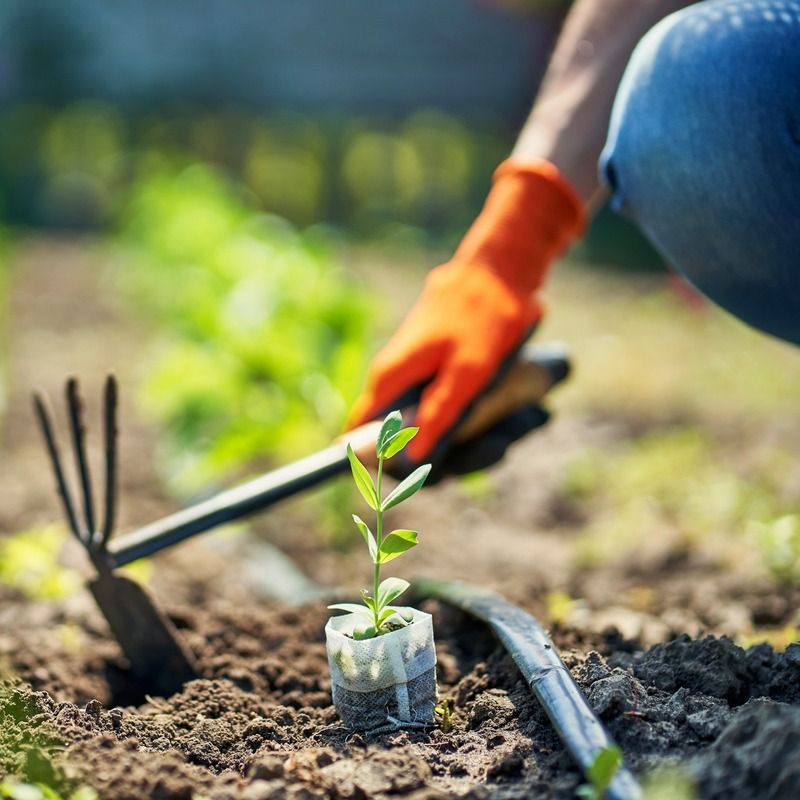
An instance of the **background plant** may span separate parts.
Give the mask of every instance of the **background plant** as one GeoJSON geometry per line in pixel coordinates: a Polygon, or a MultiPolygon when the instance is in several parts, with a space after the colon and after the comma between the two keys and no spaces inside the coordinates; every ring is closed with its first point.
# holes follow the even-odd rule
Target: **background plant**
{"type": "Polygon", "coordinates": [[[562,495],[577,517],[589,520],[577,540],[576,559],[582,567],[611,562],[627,551],[637,547],[645,531],[670,531],[684,547],[708,547],[724,541],[726,548],[717,548],[717,559],[750,556],[732,546],[734,542],[745,545],[745,531],[752,530],[768,569],[784,581],[796,562],[800,545],[793,544],[789,521],[773,529],[767,523],[788,513],[796,504],[796,492],[788,493],[785,488],[786,462],[782,453],[775,449],[745,465],[723,450],[708,431],[695,427],[678,427],[644,434],[616,450],[588,451],[568,465],[562,485],[562,495]],[[760,527],[752,521],[765,522],[760,527]]]}
{"type": "Polygon", "coordinates": [[[338,260],[320,235],[298,233],[281,218],[256,213],[236,186],[209,168],[196,166],[180,173],[157,173],[139,182],[126,210],[120,236],[130,255],[114,276],[128,301],[159,333],[159,347],[141,393],[145,409],[167,432],[158,458],[173,489],[190,492],[241,465],[269,456],[281,461],[325,444],[339,429],[352,394],[360,384],[376,314],[375,299],[338,260]]]}
{"type": "Polygon", "coordinates": [[[329,606],[330,609],[347,611],[365,617],[365,624],[356,628],[353,638],[366,639],[381,635],[410,621],[396,608],[391,605],[411,584],[394,576],[380,582],[381,565],[392,561],[418,544],[418,532],[406,529],[394,530],[384,536],[383,514],[413,495],[422,487],[431,469],[431,464],[420,465],[405,478],[383,499],[382,486],[385,462],[401,452],[419,431],[416,427],[402,428],[402,418],[399,411],[393,411],[385,418],[376,440],[377,475],[376,482],[348,443],[347,450],[354,481],[363,498],[375,512],[376,530],[374,534],[360,517],[353,515],[353,519],[367,546],[373,565],[372,593],[363,589],[361,594],[363,605],[343,603],[329,606]]]}
{"type": "Polygon", "coordinates": [[[33,600],[55,600],[69,596],[79,589],[81,583],[79,573],[63,566],[59,561],[60,547],[66,537],[63,529],[58,523],[31,528],[0,538],[0,584],[14,588],[33,600]]]}

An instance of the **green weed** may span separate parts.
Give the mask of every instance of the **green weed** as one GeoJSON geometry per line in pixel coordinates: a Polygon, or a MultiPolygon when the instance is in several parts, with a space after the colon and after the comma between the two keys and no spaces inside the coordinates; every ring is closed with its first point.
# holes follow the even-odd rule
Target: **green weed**
{"type": "Polygon", "coordinates": [[[439,726],[443,733],[447,734],[451,732],[453,728],[453,722],[454,710],[452,701],[443,698],[434,708],[434,714],[439,726]]]}
{"type": "Polygon", "coordinates": [[[584,800],[602,800],[614,776],[622,763],[622,753],[617,746],[609,746],[599,751],[587,771],[586,776],[589,780],[588,784],[581,785],[576,791],[576,796],[584,800]]]}

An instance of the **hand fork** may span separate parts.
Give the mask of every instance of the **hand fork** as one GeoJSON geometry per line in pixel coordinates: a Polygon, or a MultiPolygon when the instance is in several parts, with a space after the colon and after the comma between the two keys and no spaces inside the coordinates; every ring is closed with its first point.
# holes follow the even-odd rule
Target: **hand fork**
{"type": "Polygon", "coordinates": [[[105,485],[104,490],[104,508],[100,519],[95,514],[94,495],[86,446],[86,430],[83,419],[83,407],[77,379],[70,377],[65,387],[70,436],[81,493],[81,509],[77,507],[67,481],[48,402],[44,395],[35,392],[33,399],[36,415],[44,437],[69,529],[88,554],[97,570],[97,575],[88,586],[129,662],[132,673],[147,692],[165,696],[179,691],[183,683],[199,676],[193,656],[182,642],[175,628],[145,588],[125,577],[115,574],[108,556],[108,545],[114,531],[117,488],[117,418],[118,392],[115,377],[107,376],[103,400],[105,485]]]}

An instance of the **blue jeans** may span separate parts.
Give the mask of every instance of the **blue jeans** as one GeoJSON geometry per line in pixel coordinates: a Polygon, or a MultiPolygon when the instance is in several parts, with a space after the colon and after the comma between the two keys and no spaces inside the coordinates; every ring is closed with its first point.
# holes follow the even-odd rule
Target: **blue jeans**
{"type": "Polygon", "coordinates": [[[601,175],[611,190],[613,207],[633,219],[666,259],[707,296],[749,324],[800,345],[800,0],[709,0],[688,7],[662,20],[643,38],[632,55],[615,99],[607,142],[600,160],[601,175]]]}

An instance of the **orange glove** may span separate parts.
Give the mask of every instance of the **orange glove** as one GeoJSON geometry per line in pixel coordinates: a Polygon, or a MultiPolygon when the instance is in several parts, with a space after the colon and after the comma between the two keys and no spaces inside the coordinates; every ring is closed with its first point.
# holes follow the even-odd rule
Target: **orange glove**
{"type": "Polygon", "coordinates": [[[506,160],[495,172],[493,185],[483,209],[461,243],[451,261],[431,271],[419,298],[393,337],[373,361],[365,391],[356,403],[347,424],[352,428],[399,406],[401,397],[424,386],[414,423],[421,430],[406,450],[415,463],[427,459],[436,445],[456,426],[477,396],[487,387],[524,342],[543,312],[537,293],[551,263],[583,229],[584,214],[582,202],[553,165],[545,161],[524,164],[506,160]]]}

